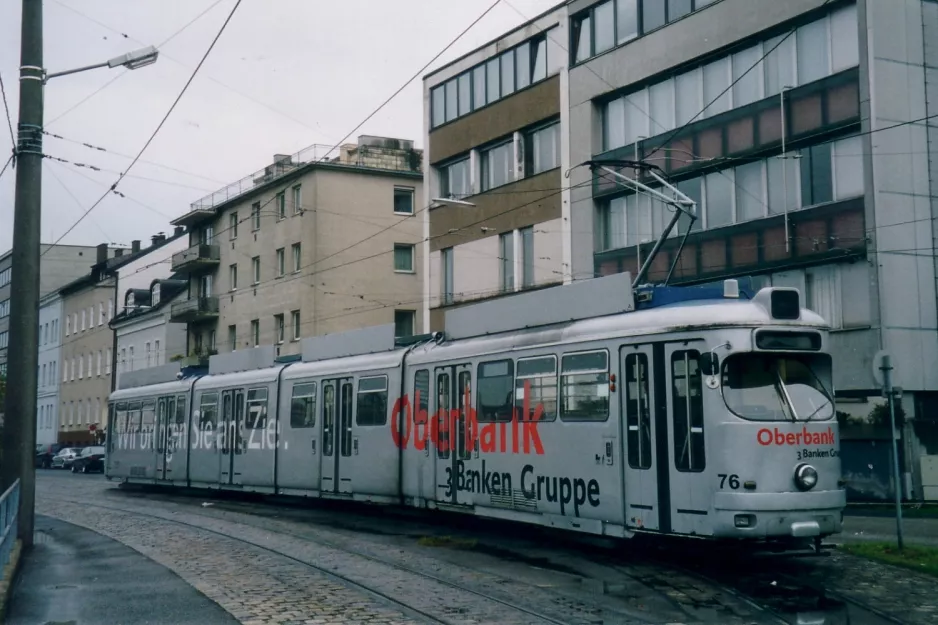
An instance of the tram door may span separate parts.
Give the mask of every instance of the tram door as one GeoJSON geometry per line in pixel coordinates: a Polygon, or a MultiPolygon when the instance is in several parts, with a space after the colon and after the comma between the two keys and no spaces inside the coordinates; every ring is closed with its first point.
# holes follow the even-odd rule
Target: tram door
{"type": "Polygon", "coordinates": [[[235,456],[239,456],[244,453],[245,448],[243,435],[244,413],[244,393],[242,389],[222,391],[222,411],[220,419],[220,424],[222,431],[222,440],[221,453],[219,457],[219,484],[224,485],[240,485],[242,482],[240,473],[235,470],[235,456]]]}
{"type": "MultiPolygon", "coordinates": [[[[654,351],[651,346],[630,345],[621,347],[620,362],[622,367],[620,400],[622,404],[620,409],[622,427],[624,432],[621,438],[625,445],[624,453],[625,513],[626,525],[632,529],[660,530],[659,519],[657,468],[655,459],[656,421],[657,406],[655,402],[656,384],[662,384],[661,380],[655,379],[653,366],[655,362],[654,351]]],[[[663,462],[668,466],[667,457],[663,462]]]]}
{"type": "Polygon", "coordinates": [[[322,385],[323,392],[322,423],[322,445],[320,490],[324,493],[352,493],[352,487],[350,462],[352,454],[353,399],[354,395],[352,378],[325,380],[322,385]]]}
{"type": "Polygon", "coordinates": [[[167,476],[167,466],[172,457],[169,448],[171,444],[172,430],[175,417],[175,397],[163,397],[158,399],[157,406],[156,443],[156,480],[162,480],[171,479],[171,468],[167,476]]]}
{"type": "Polygon", "coordinates": [[[461,463],[463,474],[466,468],[465,463],[471,458],[473,449],[469,449],[465,431],[467,408],[466,401],[471,401],[471,373],[470,365],[439,367],[435,370],[435,388],[431,429],[438,432],[435,448],[436,458],[436,501],[443,503],[471,505],[471,493],[457,491],[461,463]]]}

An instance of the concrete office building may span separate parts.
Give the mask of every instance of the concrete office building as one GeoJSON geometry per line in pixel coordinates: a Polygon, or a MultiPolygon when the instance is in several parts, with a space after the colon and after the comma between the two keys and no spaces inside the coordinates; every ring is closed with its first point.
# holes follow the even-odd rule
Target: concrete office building
{"type": "Polygon", "coordinates": [[[566,55],[567,24],[562,4],[424,77],[425,159],[424,204],[429,207],[424,245],[429,259],[424,283],[427,321],[431,330],[443,330],[445,310],[465,303],[500,296],[521,290],[561,284],[570,271],[564,259],[565,224],[563,214],[566,160],[564,156],[567,138],[566,55]]]}
{"type": "Polygon", "coordinates": [[[59,399],[62,333],[61,326],[63,313],[62,298],[56,290],[41,299],[39,305],[39,343],[37,393],[37,444],[54,444],[58,442],[59,417],[59,399]]]}
{"type": "MultiPolygon", "coordinates": [[[[42,244],[40,263],[40,298],[84,274],[95,259],[95,248],[91,246],[79,246],[42,244]]],[[[8,365],[9,321],[10,307],[13,295],[11,288],[12,266],[12,249],[0,256],[0,375],[5,375],[8,365]]]]}
{"type": "MultiPolygon", "coordinates": [[[[928,464],[927,454],[938,454],[938,325],[935,238],[938,213],[938,4],[932,0],[681,0],[578,0],[569,2],[571,66],[569,71],[570,157],[573,164],[592,159],[638,159],[659,166],[682,191],[697,201],[698,216],[672,274],[672,283],[701,283],[733,277],[751,277],[756,285],[798,286],[807,306],[831,321],[838,410],[865,418],[880,400],[872,369],[873,355],[883,348],[892,353],[896,383],[904,388],[902,405],[908,416],[901,434],[906,495],[919,498],[938,477],[938,463],[928,464]]],[[[571,172],[571,259],[573,276],[637,270],[672,214],[646,194],[635,194],[607,172],[580,167],[571,172]]],[[[648,281],[661,282],[669,273],[682,237],[673,236],[651,269],[648,281]]],[[[686,233],[690,220],[682,217],[679,235],[686,233]]],[[[618,168],[625,175],[636,176],[635,170],[618,168]]]]}
{"type": "Polygon", "coordinates": [[[299,354],[301,338],[368,326],[396,323],[398,335],[421,333],[424,326],[416,313],[421,307],[423,264],[421,214],[416,198],[422,198],[421,152],[410,141],[361,136],[356,144],[345,144],[329,155],[329,146],[313,146],[295,155],[275,155],[273,164],[192,204],[192,210],[172,223],[189,227],[191,247],[173,256],[172,271],[188,276],[188,298],[171,306],[171,321],[188,324],[188,355],[203,359],[212,354],[271,344],[281,356],[299,354]]]}

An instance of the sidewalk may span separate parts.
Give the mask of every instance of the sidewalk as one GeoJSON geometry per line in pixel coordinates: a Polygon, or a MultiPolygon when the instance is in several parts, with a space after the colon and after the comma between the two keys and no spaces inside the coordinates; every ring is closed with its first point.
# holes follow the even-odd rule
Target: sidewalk
{"type": "MultiPolygon", "coordinates": [[[[880,541],[891,542],[896,540],[896,524],[894,512],[872,515],[868,515],[861,512],[852,512],[848,509],[844,519],[844,526],[842,534],[831,537],[830,542],[839,543],[850,543],[874,541],[880,541]]],[[[903,534],[905,543],[930,547],[938,547],[938,519],[932,518],[903,518],[903,534]]]]}
{"type": "Polygon", "coordinates": [[[44,625],[50,623],[68,623],[72,625],[112,624],[131,625],[197,625],[232,624],[240,622],[172,572],[126,546],[89,530],[44,516],[37,515],[34,548],[24,556],[8,610],[6,623],[10,625],[44,625]]]}

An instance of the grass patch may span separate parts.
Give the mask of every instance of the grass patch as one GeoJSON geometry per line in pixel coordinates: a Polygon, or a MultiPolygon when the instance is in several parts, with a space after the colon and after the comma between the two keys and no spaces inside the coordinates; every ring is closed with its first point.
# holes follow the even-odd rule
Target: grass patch
{"type": "Polygon", "coordinates": [[[418,544],[422,546],[433,547],[449,547],[459,549],[474,549],[478,541],[474,539],[455,538],[451,536],[424,536],[417,540],[418,544]]]}
{"type": "Polygon", "coordinates": [[[871,542],[842,545],[840,548],[847,553],[899,566],[938,577],[938,548],[918,546],[907,546],[900,552],[894,543],[871,542]]]}

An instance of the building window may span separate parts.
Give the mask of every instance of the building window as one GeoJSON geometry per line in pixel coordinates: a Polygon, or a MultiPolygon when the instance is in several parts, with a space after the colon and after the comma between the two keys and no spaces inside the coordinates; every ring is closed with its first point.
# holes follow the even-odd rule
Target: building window
{"type": "Polygon", "coordinates": [[[238,217],[237,212],[234,212],[229,215],[229,239],[233,240],[237,238],[238,224],[238,217]]]}
{"type": "Polygon", "coordinates": [[[71,326],[70,319],[67,315],[66,318],[66,327],[65,336],[69,336],[71,332],[71,326]]]}
{"type": "Polygon", "coordinates": [[[302,265],[301,248],[301,243],[296,243],[292,245],[293,270],[294,274],[300,271],[302,265]]]}
{"type": "Polygon", "coordinates": [[[514,179],[513,154],[514,143],[510,141],[482,152],[481,157],[482,169],[481,173],[482,191],[486,191],[508,183],[514,179]]]}
{"type": "Polygon", "coordinates": [[[151,364],[151,343],[146,341],[145,345],[145,349],[146,367],[149,368],[151,364]]]}
{"type": "Polygon", "coordinates": [[[534,240],[533,236],[534,232],[533,226],[529,227],[523,228],[520,231],[522,262],[522,288],[533,287],[535,283],[534,266],[534,240]]]}
{"type": "Polygon", "coordinates": [[[301,338],[300,322],[300,311],[296,310],[291,312],[292,336],[292,340],[297,341],[301,338]]]}
{"type": "Polygon", "coordinates": [[[135,359],[134,354],[134,347],[130,345],[129,350],[129,370],[132,371],[134,370],[134,363],[135,359]]]}
{"type": "Polygon", "coordinates": [[[536,175],[560,166],[560,123],[554,123],[546,127],[538,129],[528,134],[525,138],[525,171],[528,176],[536,175]]]}
{"type": "Polygon", "coordinates": [[[301,214],[303,210],[301,200],[301,185],[297,185],[292,188],[292,198],[293,202],[294,214],[301,214]]]}
{"type": "Polygon", "coordinates": [[[461,199],[472,195],[470,159],[468,157],[439,168],[440,176],[441,195],[445,198],[456,199],[461,199]]]}
{"type": "Polygon", "coordinates": [[[10,305],[10,300],[6,299],[0,303],[0,318],[6,317],[9,315],[10,305]]]}
{"type": "Polygon", "coordinates": [[[823,143],[802,150],[802,156],[800,160],[802,205],[806,206],[833,201],[833,175],[831,159],[831,147],[830,143],[823,143]]]}
{"type": "Polygon", "coordinates": [[[514,289],[514,232],[508,232],[499,235],[500,284],[501,291],[509,291],[514,289]]]}
{"type": "Polygon", "coordinates": [[[229,274],[230,290],[232,291],[237,290],[238,286],[238,282],[237,280],[238,276],[237,269],[237,264],[231,264],[229,267],[229,274]]]}
{"type": "Polygon", "coordinates": [[[200,277],[199,282],[199,297],[205,298],[213,296],[213,278],[212,274],[205,274],[200,277]]]}
{"type": "Polygon", "coordinates": [[[107,319],[109,322],[112,317],[113,313],[113,300],[109,299],[108,302],[107,315],[107,319]]]}
{"type": "Polygon", "coordinates": [[[252,258],[252,266],[253,284],[257,285],[260,281],[260,257],[256,256],[252,258]]]}
{"type": "MultiPolygon", "coordinates": [[[[653,138],[690,122],[710,117],[778,95],[783,89],[804,85],[858,65],[859,51],[856,5],[850,5],[798,28],[795,36],[780,35],[661,80],[638,91],[621,96],[602,105],[603,133],[603,151],[631,145],[642,135],[653,138]]],[[[675,13],[672,3],[656,2],[659,12],[655,22],[666,12],[675,13]]],[[[652,3],[645,1],[644,19],[650,19],[648,8],[652,3]]],[[[698,156],[714,157],[722,154],[710,154],[698,149],[698,156]]],[[[793,130],[797,131],[798,116],[793,114],[793,130]]]]}
{"type": "Polygon", "coordinates": [[[259,344],[259,338],[260,334],[259,327],[259,320],[251,320],[251,335],[252,345],[256,348],[259,344]]]}
{"type": "Polygon", "coordinates": [[[284,314],[278,314],[274,315],[275,327],[275,343],[279,344],[283,343],[284,339],[284,314]]]}
{"type": "Polygon", "coordinates": [[[86,327],[86,312],[83,308],[81,311],[81,325],[80,327],[81,331],[85,331],[86,327]]]}
{"type": "MultiPolygon", "coordinates": [[[[154,344],[154,365],[158,367],[161,363],[161,358],[160,341],[155,339],[154,344]]],[[[214,333],[214,330],[211,332],[214,333]]]]}
{"type": "Polygon", "coordinates": [[[228,325],[228,339],[229,349],[232,351],[236,351],[237,347],[237,342],[236,325],[228,325]]]}
{"type": "Polygon", "coordinates": [[[442,304],[447,305],[452,304],[454,296],[453,271],[454,249],[452,247],[441,250],[441,284],[442,304]]]}
{"type": "Polygon", "coordinates": [[[276,250],[276,265],[277,277],[282,277],[285,272],[285,248],[280,248],[276,250]]]}
{"type": "MultiPolygon", "coordinates": [[[[160,284],[156,282],[153,286],[151,294],[151,307],[155,307],[159,304],[160,294],[160,284]]],[[[101,317],[103,318],[103,303],[100,308],[102,313],[101,317]]]]}
{"type": "Polygon", "coordinates": [[[399,214],[407,214],[409,215],[414,213],[414,188],[408,188],[394,187],[394,213],[399,214]]]}
{"type": "Polygon", "coordinates": [[[397,272],[406,272],[410,273],[414,272],[414,245],[404,244],[394,244],[394,270],[397,272]]]}
{"type": "Polygon", "coordinates": [[[399,337],[410,336],[414,336],[415,317],[416,313],[412,310],[395,310],[394,316],[395,330],[395,336],[399,337]]]}
{"type": "Polygon", "coordinates": [[[102,350],[98,350],[97,354],[96,369],[96,375],[101,377],[102,371],[102,365],[103,355],[102,350]]]}
{"type": "Polygon", "coordinates": [[[6,268],[0,272],[0,287],[5,286],[10,283],[11,279],[11,268],[6,268]]]}
{"type": "Polygon", "coordinates": [[[286,216],[286,202],[285,193],[282,192],[277,195],[278,220],[283,220],[286,216]]]}
{"type": "Polygon", "coordinates": [[[112,348],[107,348],[105,364],[105,375],[111,375],[111,364],[113,352],[112,354],[112,348]]]}
{"type": "Polygon", "coordinates": [[[252,205],[252,210],[251,214],[252,222],[252,230],[256,231],[260,229],[261,225],[260,221],[261,217],[260,211],[261,211],[260,203],[258,202],[252,205]]]}

